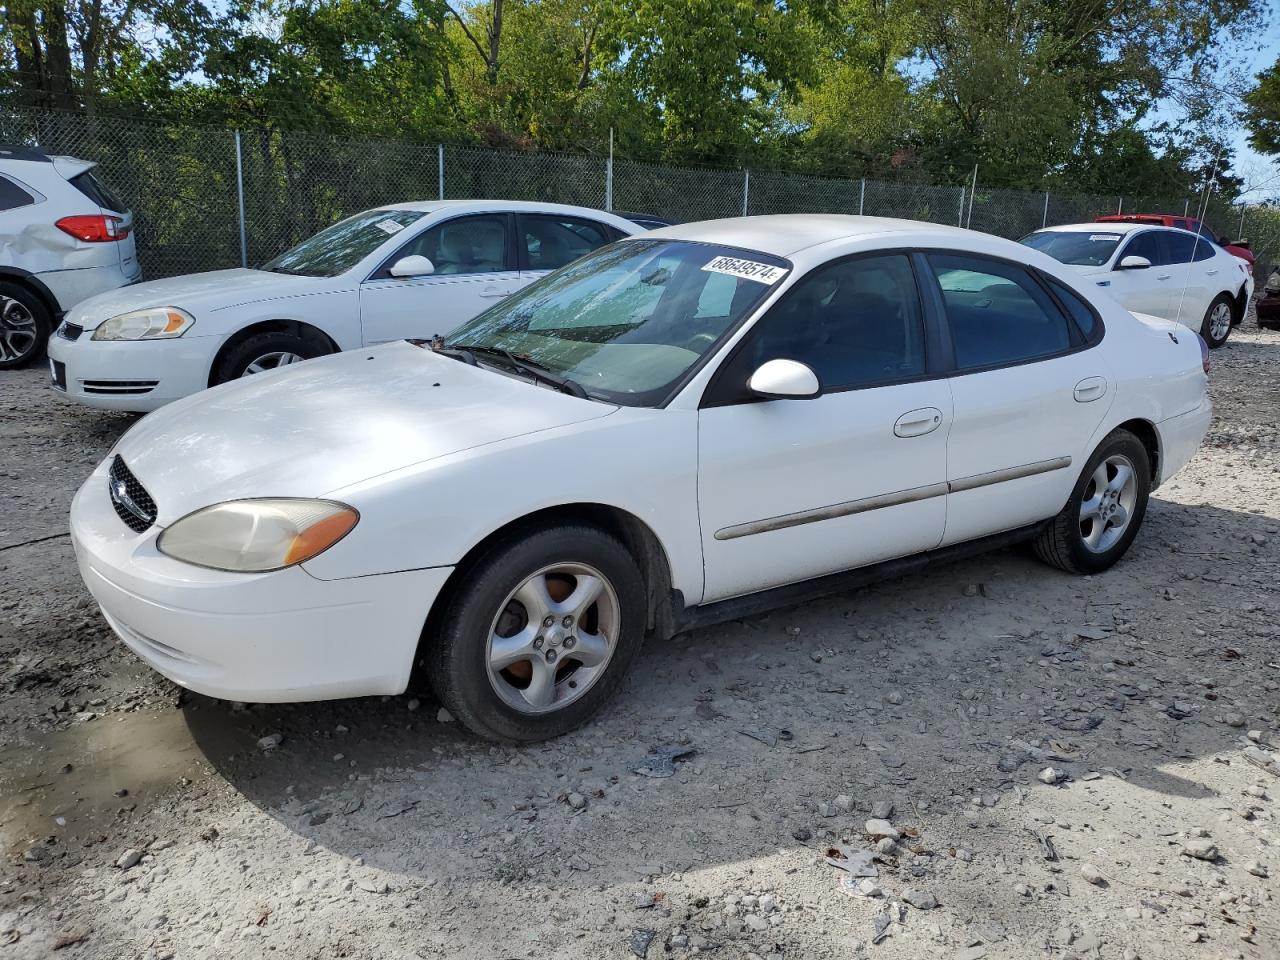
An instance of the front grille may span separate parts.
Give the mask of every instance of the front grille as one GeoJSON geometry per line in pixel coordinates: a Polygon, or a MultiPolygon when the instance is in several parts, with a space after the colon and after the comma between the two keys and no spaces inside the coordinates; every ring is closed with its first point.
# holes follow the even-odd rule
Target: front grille
{"type": "Polygon", "coordinates": [[[154,500],[129,469],[118,454],[113,460],[109,470],[109,494],[112,505],[120,519],[131,529],[140,533],[146,530],[155,522],[157,510],[154,500]]]}
{"type": "Polygon", "coordinates": [[[62,338],[71,341],[75,341],[83,334],[84,330],[82,326],[68,322],[64,322],[58,329],[57,333],[62,338]]]}

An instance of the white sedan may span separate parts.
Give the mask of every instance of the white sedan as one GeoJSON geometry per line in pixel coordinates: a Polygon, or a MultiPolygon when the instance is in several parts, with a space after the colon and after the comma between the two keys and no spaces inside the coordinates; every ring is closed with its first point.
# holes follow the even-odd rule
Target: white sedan
{"type": "Polygon", "coordinates": [[[128,431],[75,496],[70,525],[82,575],[114,630],[138,655],[177,683],[213,696],[248,701],[291,701],[404,692],[417,664],[456,718],[481,736],[528,741],[568,731],[599,708],[631,665],[646,633],[670,634],[1014,541],[1030,540],[1043,561],[1076,573],[1099,573],[1118,561],[1138,534],[1150,492],[1194,455],[1210,420],[1204,344],[1175,323],[1132,315],[1051,258],[1007,240],[932,224],[839,216],[770,216],[667,227],[602,248],[434,341],[385,344],[220,386],[151,414],[128,431]]]}
{"type": "Polygon", "coordinates": [[[258,268],[224,270],[151,281],[91,298],[71,309],[48,345],[53,386],[90,407],[146,412],[213,385],[329,353],[410,337],[429,337],[473,316],[536,279],[605,244],[644,229],[627,219],[597,210],[562,205],[505,201],[443,201],[406,203],[377,208],[340,221],[258,268]]]}
{"type": "Polygon", "coordinates": [[[1198,332],[1211,348],[1220,347],[1245,314],[1254,286],[1250,265],[1203,236],[1184,230],[1151,225],[1107,222],[1056,226],[1030,234],[1022,242],[1055,258],[1104,290],[1131,311],[1167,318],[1198,332]]]}

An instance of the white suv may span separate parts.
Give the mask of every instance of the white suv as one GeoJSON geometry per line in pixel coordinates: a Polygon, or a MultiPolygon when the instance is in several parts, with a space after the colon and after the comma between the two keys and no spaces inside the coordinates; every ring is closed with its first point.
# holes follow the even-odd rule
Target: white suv
{"type": "Polygon", "coordinates": [[[132,213],[116,198],[97,173],[95,163],[64,156],[50,156],[38,148],[0,144],[0,260],[0,369],[21,366],[40,354],[57,319],[75,304],[94,295],[141,280],[132,232],[132,213]]]}

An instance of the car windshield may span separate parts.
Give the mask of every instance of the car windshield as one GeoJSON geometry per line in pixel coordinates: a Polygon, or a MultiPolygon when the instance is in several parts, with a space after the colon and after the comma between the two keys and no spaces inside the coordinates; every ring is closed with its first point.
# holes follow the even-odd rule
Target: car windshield
{"type": "Polygon", "coordinates": [[[371,210],[343,220],[323,230],[263,265],[261,269],[282,273],[321,277],[333,277],[348,270],[392,237],[424,216],[423,212],[403,210],[371,210]]]}
{"type": "Polygon", "coordinates": [[[652,406],[662,403],[679,381],[707,355],[789,271],[789,262],[767,254],[693,242],[661,240],[629,240],[604,247],[530,285],[525,290],[457,328],[448,338],[448,348],[507,352],[581,386],[588,396],[625,405],[652,406]]]}
{"type": "Polygon", "coordinates": [[[1102,266],[1110,260],[1122,238],[1122,234],[1105,232],[1039,231],[1022,239],[1022,243],[1041,251],[1065,264],[1084,266],[1102,266]]]}

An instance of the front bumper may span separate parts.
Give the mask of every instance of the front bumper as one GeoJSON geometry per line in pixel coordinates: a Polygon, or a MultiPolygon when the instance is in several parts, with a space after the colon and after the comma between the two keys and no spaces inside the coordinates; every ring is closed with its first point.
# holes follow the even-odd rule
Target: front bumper
{"type": "Polygon", "coordinates": [[[241,574],[208,570],[166,557],[155,548],[159,526],[138,534],[126,527],[110,505],[105,464],[100,466],[75,496],[71,513],[71,535],[81,575],[116,635],[144,661],[177,684],[208,696],[251,702],[289,702],[399,693],[405,691],[425,619],[452,568],[439,568],[335,580],[318,580],[299,566],[264,574],[241,574]]]}
{"type": "Polygon", "coordinates": [[[74,340],[68,340],[58,331],[49,338],[48,351],[55,388],[86,405],[103,409],[146,412],[206,388],[214,359],[223,337],[179,337],[174,339],[145,341],[93,341],[91,330],[85,330],[74,340]]]}

